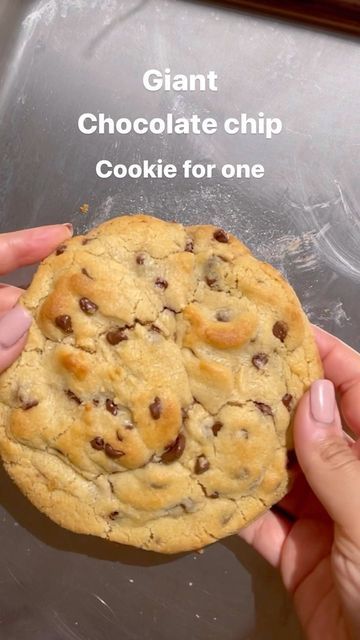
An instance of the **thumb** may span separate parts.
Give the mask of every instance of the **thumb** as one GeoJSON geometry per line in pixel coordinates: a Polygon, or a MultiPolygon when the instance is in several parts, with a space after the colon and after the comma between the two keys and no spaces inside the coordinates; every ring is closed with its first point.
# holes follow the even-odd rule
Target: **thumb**
{"type": "Polygon", "coordinates": [[[302,399],[297,410],[294,426],[294,436],[296,453],[300,464],[309,484],[332,519],[348,536],[353,541],[360,545],[360,519],[354,516],[360,513],[360,461],[351,446],[345,438],[336,401],[334,386],[329,380],[317,380],[302,399]]]}
{"type": "Polygon", "coordinates": [[[27,332],[30,327],[32,321],[32,317],[24,308],[17,304],[5,314],[0,317],[0,373],[13,363],[20,354],[26,343],[27,337],[27,332]]]}

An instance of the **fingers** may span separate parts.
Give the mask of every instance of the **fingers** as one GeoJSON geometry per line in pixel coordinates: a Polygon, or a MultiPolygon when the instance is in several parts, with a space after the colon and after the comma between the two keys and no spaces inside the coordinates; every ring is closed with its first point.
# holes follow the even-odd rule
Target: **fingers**
{"type": "MultiPolygon", "coordinates": [[[[71,237],[72,233],[72,225],[66,224],[64,225],[53,225],[8,233],[0,235],[0,273],[6,273],[18,268],[41,260],[54,250],[57,246],[71,237]]],[[[4,370],[18,357],[26,342],[26,335],[31,323],[32,319],[26,310],[16,303],[22,291],[15,287],[0,285],[0,372],[4,370]]]]}
{"type": "Polygon", "coordinates": [[[276,505],[284,510],[288,517],[293,517],[294,519],[305,518],[312,518],[324,520],[329,520],[329,517],[321,504],[309,485],[300,467],[294,480],[294,482],[290,490],[282,500],[276,505]]]}
{"type": "Polygon", "coordinates": [[[314,327],[314,331],[317,344],[323,362],[325,377],[333,382],[340,396],[341,410],[344,418],[348,426],[355,432],[360,434],[360,354],[333,336],[321,329],[314,327]]]}
{"type": "Polygon", "coordinates": [[[0,236],[0,273],[4,274],[18,268],[41,260],[53,251],[57,246],[71,237],[72,233],[72,225],[68,224],[52,225],[2,234],[0,236]]]}
{"type": "MultiPolygon", "coordinates": [[[[295,596],[295,603],[299,594],[298,589],[303,587],[308,590],[308,584],[306,577],[313,573],[315,567],[319,566],[323,558],[330,554],[333,538],[332,528],[326,522],[313,518],[301,518],[293,527],[289,536],[288,536],[281,555],[281,564],[280,568],[285,587],[295,596]]],[[[314,600],[314,592],[312,591],[307,595],[314,600]]]]}
{"type": "Polygon", "coordinates": [[[0,318],[0,373],[4,370],[18,357],[25,345],[27,337],[27,331],[31,325],[32,319],[31,315],[23,308],[18,304],[0,318]]]}
{"type": "Polygon", "coordinates": [[[23,292],[23,290],[19,288],[8,285],[4,285],[0,284],[0,316],[5,313],[15,305],[18,299],[23,292]]]}
{"type": "Polygon", "coordinates": [[[298,460],[308,481],[314,492],[338,527],[354,542],[360,546],[360,521],[357,516],[360,512],[360,461],[357,456],[355,449],[349,445],[343,434],[339,412],[336,403],[334,386],[329,380],[319,380],[313,384],[309,392],[305,394],[300,403],[295,417],[294,430],[294,439],[298,460]]]}
{"type": "Polygon", "coordinates": [[[291,529],[292,523],[280,515],[276,514],[269,510],[262,516],[250,524],[239,532],[239,536],[249,544],[269,562],[272,566],[276,567],[280,566],[281,555],[284,543],[291,529]]]}

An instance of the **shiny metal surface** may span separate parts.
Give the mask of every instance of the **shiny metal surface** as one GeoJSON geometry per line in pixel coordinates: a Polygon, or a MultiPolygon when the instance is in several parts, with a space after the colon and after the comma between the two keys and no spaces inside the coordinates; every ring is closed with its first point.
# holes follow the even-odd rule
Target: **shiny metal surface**
{"type": "MultiPolygon", "coordinates": [[[[310,318],[359,348],[359,320],[360,239],[358,158],[360,146],[359,46],[357,40],[200,3],[177,0],[0,0],[0,218],[2,231],[46,223],[72,220],[78,232],[121,212],[143,211],[186,222],[212,221],[237,233],[258,255],[279,267],[294,285],[310,318]],[[164,137],[156,136],[83,136],[76,128],[80,113],[100,111],[116,117],[142,115],[215,115],[219,121],[226,116],[263,111],[283,119],[284,132],[269,142],[258,136],[235,138],[219,133],[213,136],[164,137]],[[262,162],[267,175],[260,180],[193,179],[155,180],[99,180],[95,174],[95,163],[102,158],[130,163],[143,158],[179,163],[188,158],[201,162],[262,162]],[[219,93],[147,93],[142,86],[142,74],[148,67],[168,68],[177,73],[204,73],[213,68],[219,75],[219,93]],[[84,216],[78,208],[88,202],[90,212],[84,216]]],[[[299,633],[276,574],[235,537],[215,545],[203,552],[170,559],[62,531],[33,509],[2,473],[0,480],[0,637],[9,640],[111,640],[120,639],[223,640],[300,638],[299,633]]],[[[8,280],[22,285],[29,279],[31,270],[16,273],[8,280]]]]}

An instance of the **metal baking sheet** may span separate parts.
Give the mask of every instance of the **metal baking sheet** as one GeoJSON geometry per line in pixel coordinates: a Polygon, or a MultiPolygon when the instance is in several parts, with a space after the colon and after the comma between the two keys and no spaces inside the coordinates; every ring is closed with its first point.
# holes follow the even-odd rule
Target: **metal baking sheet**
{"type": "MultiPolygon", "coordinates": [[[[0,0],[0,218],[2,231],[71,220],[78,233],[118,213],[143,211],[191,223],[211,221],[236,233],[261,257],[279,267],[295,287],[310,318],[358,348],[360,259],[358,248],[360,239],[358,157],[360,145],[359,47],[357,39],[204,3],[158,0],[0,0]],[[83,136],[76,127],[80,113],[100,111],[113,116],[161,116],[168,112],[179,115],[214,115],[219,119],[241,112],[263,112],[282,118],[284,131],[269,142],[258,136],[234,137],[219,133],[213,136],[83,136]],[[102,180],[95,177],[95,164],[101,158],[130,163],[144,158],[178,164],[187,158],[200,162],[262,162],[267,172],[261,180],[194,179],[102,180]],[[172,69],[175,73],[205,73],[213,68],[219,76],[219,93],[146,93],[141,84],[142,75],[148,67],[172,69]],[[90,204],[86,216],[79,211],[82,204],[90,204]]],[[[298,627],[276,573],[236,537],[215,544],[199,554],[165,557],[65,532],[36,511],[1,472],[0,485],[0,637],[6,640],[107,640],[128,639],[185,640],[261,640],[301,638],[298,627]]],[[[32,273],[28,268],[10,276],[7,281],[25,285],[32,273]]]]}

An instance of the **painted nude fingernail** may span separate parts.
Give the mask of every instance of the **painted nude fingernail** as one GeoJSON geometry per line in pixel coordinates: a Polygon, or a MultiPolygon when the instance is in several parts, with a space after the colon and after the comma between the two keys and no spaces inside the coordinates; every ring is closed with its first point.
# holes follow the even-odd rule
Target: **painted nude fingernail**
{"type": "Polygon", "coordinates": [[[27,331],[31,325],[32,321],[31,315],[21,306],[18,304],[0,318],[0,349],[7,349],[13,346],[27,331]]]}
{"type": "Polygon", "coordinates": [[[325,424],[330,424],[334,422],[335,418],[335,409],[336,403],[334,386],[332,382],[328,380],[317,380],[312,385],[310,389],[310,406],[312,415],[315,421],[325,424]]]}
{"type": "Polygon", "coordinates": [[[73,225],[70,223],[65,223],[64,225],[69,231],[72,236],[73,234],[73,225]]]}

